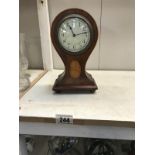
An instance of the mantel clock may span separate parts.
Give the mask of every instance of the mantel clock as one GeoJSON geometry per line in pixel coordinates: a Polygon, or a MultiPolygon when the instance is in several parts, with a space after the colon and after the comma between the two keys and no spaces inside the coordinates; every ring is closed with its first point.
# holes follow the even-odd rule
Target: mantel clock
{"type": "Polygon", "coordinates": [[[57,52],[61,58],[65,66],[65,69],[63,73],[58,76],[53,87],[53,90],[57,92],[86,92],[91,92],[93,93],[97,88],[97,86],[91,74],[87,73],[85,69],[86,65],[86,63],[96,44],[98,37],[98,32],[96,23],[90,14],[83,10],[74,8],[73,9],[69,9],[64,11],[57,15],[52,24],[51,31],[51,38],[54,46],[57,52]]]}

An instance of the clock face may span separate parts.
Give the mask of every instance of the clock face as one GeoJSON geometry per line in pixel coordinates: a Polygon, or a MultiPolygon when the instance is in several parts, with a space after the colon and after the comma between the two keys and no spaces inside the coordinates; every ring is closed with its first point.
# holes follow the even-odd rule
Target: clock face
{"type": "Polygon", "coordinates": [[[85,19],[84,19],[80,16],[72,16],[74,17],[69,17],[63,20],[63,21],[58,29],[58,39],[61,46],[66,50],[74,53],[79,52],[85,49],[89,43],[90,41],[90,26],[89,28],[88,24],[85,19]]]}

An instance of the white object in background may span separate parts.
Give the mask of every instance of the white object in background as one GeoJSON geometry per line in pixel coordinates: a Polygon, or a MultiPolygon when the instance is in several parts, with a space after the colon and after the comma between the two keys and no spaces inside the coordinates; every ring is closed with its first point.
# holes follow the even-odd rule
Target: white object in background
{"type": "Polygon", "coordinates": [[[26,51],[25,46],[25,35],[24,33],[20,33],[19,41],[20,39],[19,46],[20,46],[19,49],[19,62],[20,60],[19,65],[19,90],[22,91],[26,90],[30,85],[30,82],[29,77],[26,73],[26,71],[28,68],[28,62],[27,58],[25,54],[25,49],[26,51]]]}
{"type": "Polygon", "coordinates": [[[33,136],[31,135],[26,135],[25,138],[27,150],[29,152],[33,152],[35,144],[35,141],[33,136]]]}
{"type": "Polygon", "coordinates": [[[49,17],[48,8],[48,4],[47,0],[37,0],[38,17],[39,23],[40,32],[41,40],[42,55],[43,59],[43,65],[45,70],[52,70],[53,68],[53,62],[51,46],[50,29],[49,17]]]}

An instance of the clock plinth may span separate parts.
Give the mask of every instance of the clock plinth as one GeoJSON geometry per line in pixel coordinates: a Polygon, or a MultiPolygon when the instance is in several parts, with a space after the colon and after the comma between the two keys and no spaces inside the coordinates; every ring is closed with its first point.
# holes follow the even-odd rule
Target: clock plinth
{"type": "Polygon", "coordinates": [[[98,89],[96,84],[94,80],[91,75],[92,74],[86,73],[86,74],[81,76],[78,78],[72,78],[67,76],[67,74],[63,73],[59,75],[54,84],[53,89],[55,92],[59,93],[63,92],[64,93],[70,92],[75,93],[84,93],[82,92],[89,93],[93,93],[98,89]]]}

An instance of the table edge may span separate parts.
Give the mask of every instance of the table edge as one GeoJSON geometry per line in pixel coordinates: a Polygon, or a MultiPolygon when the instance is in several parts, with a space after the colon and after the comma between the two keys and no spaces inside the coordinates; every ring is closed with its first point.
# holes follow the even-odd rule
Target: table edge
{"type": "MultiPolygon", "coordinates": [[[[73,119],[73,124],[76,125],[92,125],[103,126],[107,126],[122,127],[135,128],[135,122],[133,121],[125,121],[109,120],[102,120],[86,119],[75,119],[77,118],[73,119]]],[[[48,117],[38,117],[30,116],[32,117],[28,116],[29,117],[24,116],[20,116],[19,119],[20,122],[30,122],[39,123],[37,122],[44,123],[56,123],[56,119],[51,117],[52,118],[48,117]]]]}

